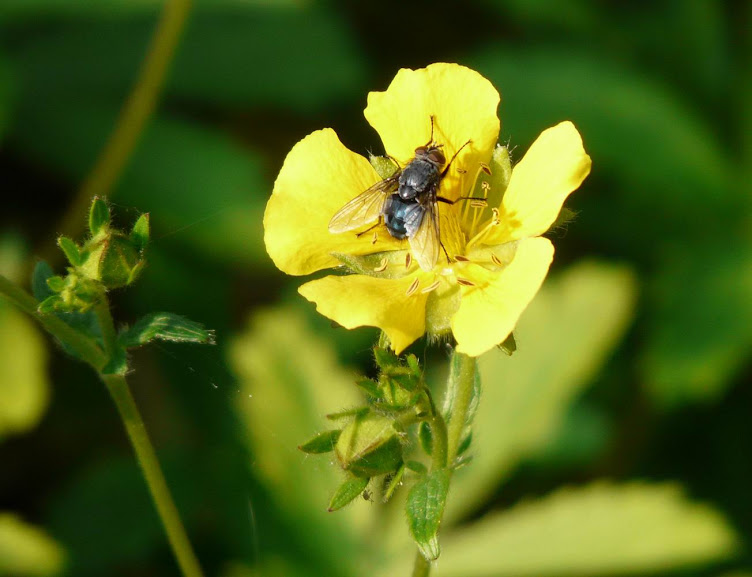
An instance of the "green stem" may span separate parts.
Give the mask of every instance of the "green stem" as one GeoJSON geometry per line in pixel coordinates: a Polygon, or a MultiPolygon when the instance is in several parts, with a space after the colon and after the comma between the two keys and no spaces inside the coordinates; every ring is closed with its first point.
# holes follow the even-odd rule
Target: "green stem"
{"type": "MultiPolygon", "coordinates": [[[[202,572],[163,475],[155,452],[146,430],[145,425],[132,396],[124,374],[104,374],[100,372],[99,376],[107,387],[115,403],[135,452],[156,507],[165,529],[171,546],[184,577],[202,577],[202,572]]],[[[110,359],[115,355],[118,347],[116,330],[110,309],[109,301],[104,294],[94,309],[102,334],[105,351],[110,359]]]]}
{"type": "Polygon", "coordinates": [[[425,559],[422,554],[418,551],[416,554],[413,568],[412,577],[429,577],[431,568],[431,563],[425,559]]]}
{"type": "Polygon", "coordinates": [[[202,572],[166,483],[155,452],[147,433],[145,426],[128,386],[125,376],[118,374],[99,375],[107,387],[116,405],[125,427],[168,537],[171,546],[184,577],[202,577],[202,572]]]}
{"type": "Polygon", "coordinates": [[[77,356],[84,360],[98,371],[106,365],[108,357],[94,340],[74,329],[54,314],[41,314],[37,312],[38,302],[32,296],[5,277],[0,274],[0,294],[20,309],[30,315],[41,324],[48,332],[75,352],[77,356]]]}
{"type": "MultiPolygon", "coordinates": [[[[81,215],[85,214],[92,197],[110,194],[127,163],[144,128],[153,114],[170,63],[191,7],[191,0],[166,0],[146,57],[135,85],[119,114],[115,126],[97,160],[62,219],[54,229],[67,236],[77,236],[84,224],[81,215]]],[[[58,256],[51,246],[43,253],[48,261],[58,256]]]]}
{"type": "MultiPolygon", "coordinates": [[[[430,394],[427,395],[432,412],[431,427],[433,435],[432,470],[444,468],[453,464],[464,432],[473,397],[473,393],[476,385],[477,369],[476,359],[455,351],[451,363],[451,369],[446,394],[447,398],[445,405],[448,409],[448,423],[446,423],[440,411],[437,411],[430,394]]],[[[429,577],[431,569],[431,563],[425,559],[421,553],[417,551],[414,562],[412,577],[429,577]]]]}

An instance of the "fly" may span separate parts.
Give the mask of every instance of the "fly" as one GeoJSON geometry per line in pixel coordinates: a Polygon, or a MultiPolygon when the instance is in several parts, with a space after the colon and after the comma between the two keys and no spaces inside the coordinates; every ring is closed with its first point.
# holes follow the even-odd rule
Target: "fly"
{"type": "Polygon", "coordinates": [[[448,164],[441,150],[443,146],[434,142],[433,137],[434,120],[431,116],[431,137],[428,143],[415,149],[415,156],[404,168],[400,168],[391,176],[373,185],[346,204],[332,218],[327,229],[332,233],[340,233],[357,229],[369,224],[376,222],[373,228],[383,221],[389,234],[396,239],[408,238],[412,252],[421,268],[427,271],[434,269],[439,257],[440,242],[437,202],[454,203],[438,195],[439,185],[459,153],[470,141],[465,142],[454,155],[448,164]]]}

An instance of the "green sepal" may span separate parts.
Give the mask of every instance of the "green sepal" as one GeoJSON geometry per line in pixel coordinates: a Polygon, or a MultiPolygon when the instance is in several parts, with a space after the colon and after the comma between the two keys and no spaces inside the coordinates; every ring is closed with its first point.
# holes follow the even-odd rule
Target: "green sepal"
{"type": "Polygon", "coordinates": [[[505,340],[501,343],[496,346],[509,356],[512,356],[517,349],[517,345],[516,340],[513,333],[510,333],[505,340]]]}
{"type": "Polygon", "coordinates": [[[155,340],[204,344],[215,344],[215,338],[214,331],[206,329],[203,325],[176,314],[165,312],[149,313],[137,321],[133,326],[122,331],[119,336],[119,343],[125,348],[131,348],[141,346],[155,340]]]}
{"type": "Polygon", "coordinates": [[[354,417],[358,417],[366,414],[370,411],[368,407],[356,407],[358,408],[348,409],[333,413],[327,414],[326,417],[329,420],[334,421],[344,419],[348,419],[354,417]]]}
{"type": "Polygon", "coordinates": [[[433,436],[432,431],[428,422],[424,421],[419,424],[418,430],[418,439],[422,449],[429,456],[431,456],[433,451],[433,436]]]}
{"type": "Polygon", "coordinates": [[[330,254],[338,260],[352,272],[357,274],[361,274],[378,278],[395,279],[402,278],[416,268],[417,264],[411,261],[409,269],[406,265],[407,261],[408,250],[395,250],[364,255],[356,255],[334,252],[330,254]]]}
{"type": "Polygon", "coordinates": [[[333,451],[342,431],[338,429],[323,431],[305,443],[299,446],[298,449],[306,453],[313,454],[321,454],[333,451]]]}
{"type": "Polygon", "coordinates": [[[139,251],[143,251],[148,243],[150,236],[150,223],[149,214],[145,213],[140,216],[134,225],[130,235],[131,240],[139,251]]]}
{"type": "Polygon", "coordinates": [[[142,252],[133,242],[130,238],[117,231],[109,231],[108,233],[91,240],[85,245],[82,251],[82,257],[83,261],[78,271],[90,279],[101,282],[108,289],[114,289],[123,287],[132,283],[143,268],[142,252]]]}
{"type": "Polygon", "coordinates": [[[418,474],[423,475],[427,474],[428,470],[426,466],[422,463],[414,460],[410,460],[405,463],[406,468],[418,474]]]}
{"type": "Polygon", "coordinates": [[[549,231],[560,229],[565,227],[572,221],[577,218],[578,213],[566,207],[562,207],[556,219],[553,224],[549,227],[549,231]]]}
{"type": "Polygon", "coordinates": [[[374,169],[382,180],[389,178],[395,174],[399,168],[395,161],[388,157],[372,155],[369,155],[369,161],[374,169]]]}
{"type": "Polygon", "coordinates": [[[371,477],[394,472],[402,465],[402,446],[399,433],[395,428],[393,419],[376,414],[370,413],[359,416],[345,426],[336,444],[335,453],[342,468],[359,477],[371,477]]]}
{"type": "Polygon", "coordinates": [[[432,561],[438,558],[440,553],[438,538],[438,532],[448,493],[451,473],[449,469],[444,468],[433,471],[422,478],[413,486],[408,494],[406,506],[406,513],[410,532],[417,545],[420,552],[427,560],[432,561]]]}
{"type": "Polygon", "coordinates": [[[56,312],[63,304],[62,298],[58,295],[51,295],[40,302],[37,307],[37,311],[41,314],[50,314],[56,312]]]}
{"type": "Polygon", "coordinates": [[[472,443],[472,431],[469,431],[461,440],[458,446],[457,451],[457,455],[460,456],[467,451],[470,447],[472,443]]]}
{"type": "Polygon", "coordinates": [[[364,393],[368,397],[372,399],[380,399],[382,394],[378,384],[371,379],[363,378],[356,382],[356,384],[364,393]]]}
{"type": "Polygon", "coordinates": [[[333,496],[328,507],[328,511],[331,512],[338,510],[345,506],[361,495],[366,488],[370,480],[368,477],[351,477],[342,483],[333,496]]]}
{"type": "Polygon", "coordinates": [[[383,500],[384,504],[390,500],[396,490],[401,484],[405,469],[405,465],[403,463],[393,475],[386,476],[384,480],[383,500]]]}
{"type": "Polygon", "coordinates": [[[54,275],[46,278],[46,283],[49,289],[54,293],[60,293],[67,287],[66,278],[60,276],[54,275]]]}
{"type": "Polygon", "coordinates": [[[71,239],[65,236],[60,236],[56,242],[65,255],[70,264],[74,267],[80,266],[83,262],[80,250],[77,244],[71,239]]]}
{"type": "Polygon", "coordinates": [[[386,372],[391,368],[400,366],[400,359],[390,348],[375,347],[373,348],[375,362],[382,372],[386,372]]]}
{"type": "Polygon", "coordinates": [[[98,197],[94,197],[89,212],[89,229],[92,235],[95,236],[109,227],[111,217],[109,208],[106,202],[102,199],[98,197]]]}

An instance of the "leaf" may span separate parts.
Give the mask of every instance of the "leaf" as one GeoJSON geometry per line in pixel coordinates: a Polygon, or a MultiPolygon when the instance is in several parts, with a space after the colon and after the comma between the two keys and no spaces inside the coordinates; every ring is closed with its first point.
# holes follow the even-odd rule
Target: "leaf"
{"type": "MultiPolygon", "coordinates": [[[[247,4],[240,6],[196,6],[181,38],[165,84],[165,96],[184,102],[193,102],[205,107],[247,109],[251,106],[266,106],[274,109],[309,113],[347,98],[364,98],[366,71],[357,40],[339,11],[322,5],[280,5],[276,2],[263,6],[247,4]]],[[[108,17],[93,21],[89,18],[69,19],[44,26],[45,34],[22,36],[10,54],[24,71],[25,87],[31,96],[44,87],[49,101],[84,94],[94,98],[117,98],[118,103],[130,90],[152,37],[155,24],[154,15],[114,18],[108,13],[108,17]]]]}
{"type": "Polygon", "coordinates": [[[4,138],[6,131],[9,126],[14,106],[14,102],[16,95],[12,70],[4,55],[0,52],[0,143],[4,138]]]}
{"type": "Polygon", "coordinates": [[[298,447],[302,452],[313,454],[320,454],[333,451],[341,432],[338,428],[333,430],[323,431],[302,445],[298,447]]]}
{"type": "Polygon", "coordinates": [[[361,551],[369,537],[367,521],[372,509],[358,502],[332,516],[325,511],[333,490],[341,481],[341,473],[328,456],[303,456],[297,448],[301,441],[310,437],[315,431],[328,428],[324,414],[343,407],[354,407],[359,401],[359,391],[353,384],[353,375],[340,366],[330,345],[309,328],[301,314],[290,307],[258,311],[253,316],[247,330],[231,344],[230,364],[237,377],[240,390],[235,407],[254,457],[253,474],[264,483],[283,517],[288,519],[301,553],[324,559],[339,572],[355,563],[356,551],[361,551]]]}
{"type": "Polygon", "coordinates": [[[0,511],[0,576],[19,577],[42,577],[59,575],[63,568],[65,559],[65,553],[61,546],[42,530],[26,523],[14,514],[0,511]]]}
{"type": "Polygon", "coordinates": [[[109,207],[104,199],[96,197],[92,201],[89,213],[89,230],[92,235],[96,235],[109,225],[111,216],[109,207]]]}
{"type": "Polygon", "coordinates": [[[421,554],[429,561],[437,559],[440,554],[440,548],[438,540],[438,533],[445,507],[451,476],[450,470],[445,468],[432,471],[424,477],[420,478],[410,490],[407,497],[406,512],[410,533],[415,541],[421,554]]]}
{"type": "Polygon", "coordinates": [[[47,353],[44,340],[31,319],[14,308],[4,300],[0,298],[0,440],[9,435],[26,432],[36,426],[49,404],[50,389],[47,372],[47,353]]]}
{"type": "MultiPolygon", "coordinates": [[[[728,211],[735,202],[730,180],[733,170],[712,126],[697,114],[683,94],[599,54],[546,49],[531,50],[501,47],[488,50],[472,59],[474,66],[504,92],[504,129],[522,149],[517,159],[543,129],[565,119],[572,120],[582,133],[586,149],[594,160],[594,167],[602,175],[612,176],[617,205],[604,203],[602,195],[594,196],[586,211],[590,234],[623,243],[623,237],[635,237],[634,222],[641,222],[640,232],[632,243],[653,248],[657,239],[663,239],[670,233],[692,234],[709,229],[708,211],[728,211]]],[[[575,207],[589,201],[587,195],[576,193],[575,207]]]]}
{"type": "Polygon", "coordinates": [[[752,243],[742,237],[730,242],[691,244],[667,253],[662,262],[651,292],[655,309],[646,317],[647,335],[644,342],[640,367],[647,390],[653,400],[662,408],[675,408],[684,403],[718,400],[749,358],[752,335],[752,243]]]}
{"type": "Polygon", "coordinates": [[[123,331],[119,336],[120,343],[123,347],[128,348],[141,346],[153,340],[203,344],[215,344],[214,331],[205,329],[203,325],[176,314],[165,312],[147,314],[136,322],[134,326],[123,331]]]}
{"type": "Polygon", "coordinates": [[[518,349],[512,358],[495,349],[478,361],[483,392],[474,423],[474,465],[459,470],[453,480],[453,496],[447,509],[447,522],[468,514],[485,501],[523,458],[543,449],[554,440],[571,404],[590,382],[622,336],[632,315],[635,295],[634,279],[627,269],[602,263],[586,262],[572,267],[557,278],[549,280],[522,316],[515,331],[518,349]]]}
{"type": "Polygon", "coordinates": [[[333,512],[338,510],[345,506],[361,495],[366,488],[370,480],[368,477],[351,477],[342,483],[332,497],[328,507],[328,512],[333,512]]]}
{"type": "MultiPolygon", "coordinates": [[[[152,120],[111,197],[118,202],[158,216],[152,219],[153,235],[160,243],[170,242],[188,244],[213,262],[260,262],[270,267],[263,244],[262,215],[270,184],[262,175],[260,159],[222,132],[177,118],[158,117],[152,120]]],[[[118,112],[118,105],[82,101],[78,99],[51,101],[41,111],[28,102],[18,119],[14,145],[21,153],[34,158],[76,182],[87,173],[104,143],[118,112]]]]}
{"type": "Polygon", "coordinates": [[[582,488],[564,489],[537,501],[521,504],[503,513],[490,515],[461,531],[444,538],[444,551],[438,575],[444,577],[596,576],[610,574],[641,574],[654,573],[727,559],[738,549],[740,541],[727,521],[714,508],[688,501],[680,488],[672,484],[651,485],[646,483],[615,484],[602,482],[582,488]]]}

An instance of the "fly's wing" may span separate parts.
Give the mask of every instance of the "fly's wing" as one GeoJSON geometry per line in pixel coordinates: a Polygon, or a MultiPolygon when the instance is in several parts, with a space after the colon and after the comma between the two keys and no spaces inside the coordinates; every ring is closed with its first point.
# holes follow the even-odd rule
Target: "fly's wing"
{"type": "Polygon", "coordinates": [[[381,216],[384,203],[388,194],[394,192],[398,187],[398,174],[373,185],[343,206],[331,219],[328,226],[329,233],[340,233],[360,228],[375,221],[381,216]]]}
{"type": "Polygon", "coordinates": [[[439,229],[435,203],[429,202],[423,205],[416,203],[407,209],[405,215],[405,227],[413,255],[422,270],[427,271],[432,271],[438,261],[440,244],[439,229]]]}

